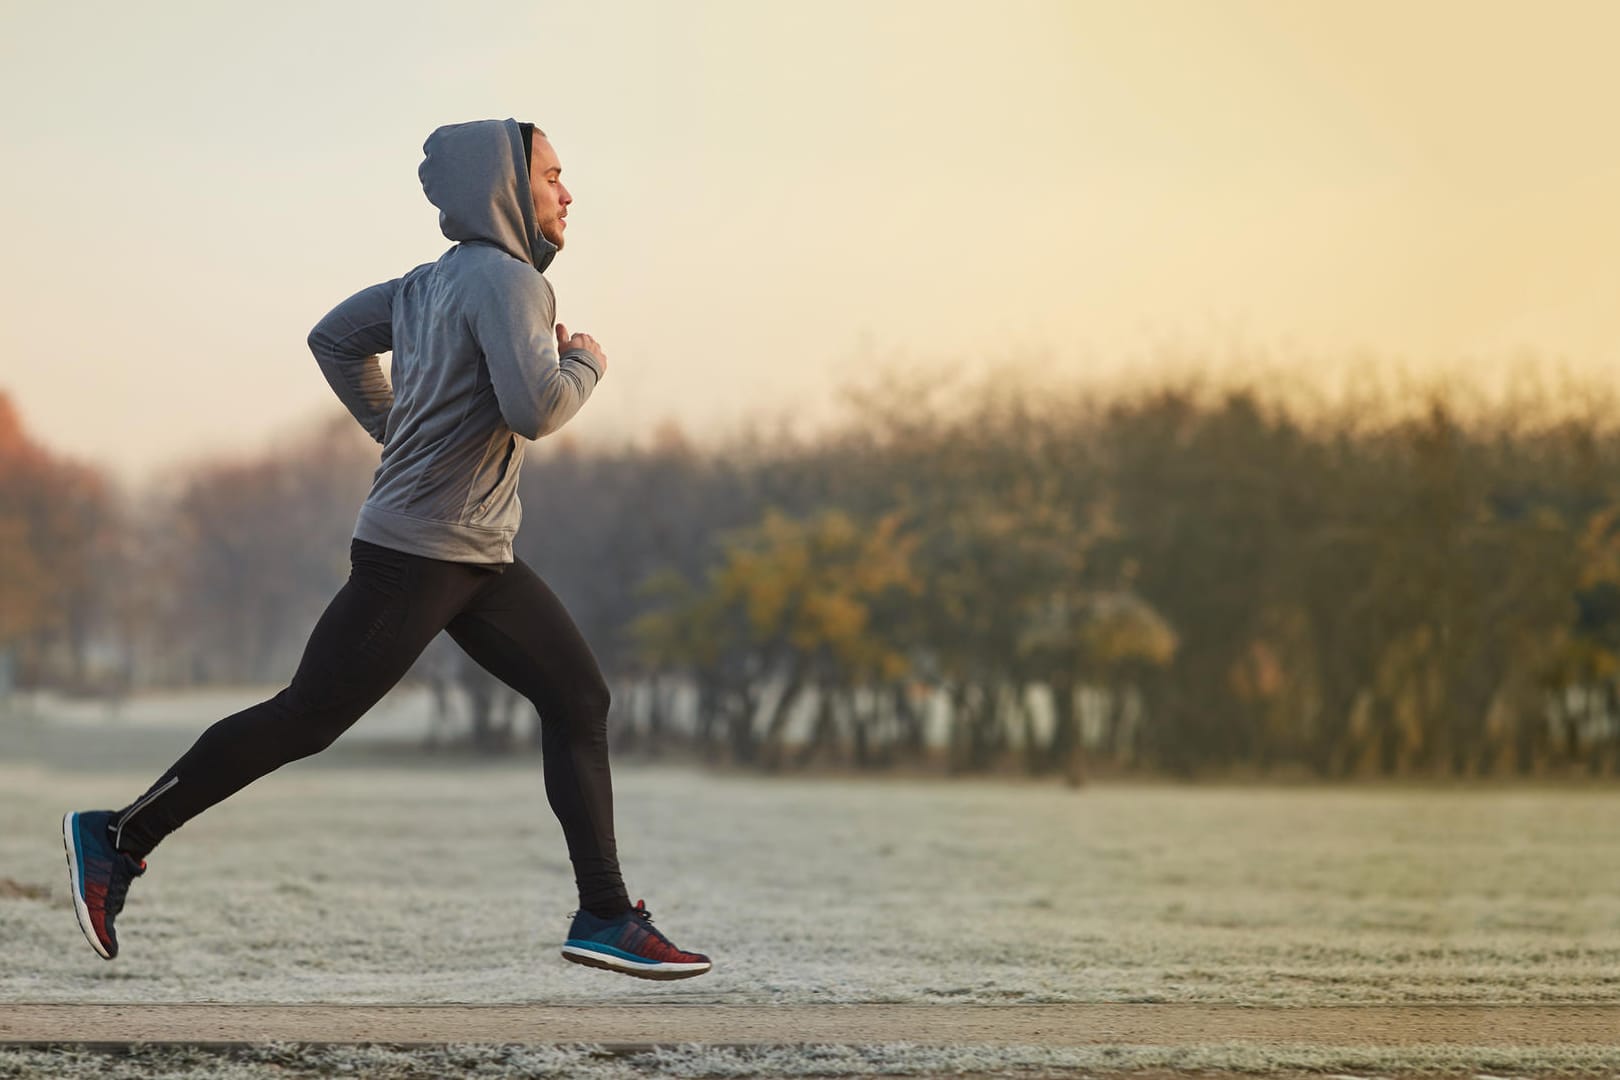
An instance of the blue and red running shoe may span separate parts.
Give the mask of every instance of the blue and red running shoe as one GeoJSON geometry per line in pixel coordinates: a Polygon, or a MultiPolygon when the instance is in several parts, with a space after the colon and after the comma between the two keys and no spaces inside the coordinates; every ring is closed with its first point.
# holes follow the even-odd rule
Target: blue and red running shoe
{"type": "Polygon", "coordinates": [[[69,812],[63,819],[63,833],[75,910],[80,927],[98,954],[108,960],[115,958],[119,950],[113,920],[122,910],[130,883],[145,872],[146,863],[115,849],[109,827],[116,816],[112,811],[69,812]]]}
{"type": "Polygon", "coordinates": [[[646,979],[668,980],[694,977],[708,972],[712,965],[707,956],[679,949],[651,924],[651,914],[639,899],[634,907],[615,919],[601,919],[584,910],[577,911],[561,951],[564,958],[573,962],[646,979]]]}

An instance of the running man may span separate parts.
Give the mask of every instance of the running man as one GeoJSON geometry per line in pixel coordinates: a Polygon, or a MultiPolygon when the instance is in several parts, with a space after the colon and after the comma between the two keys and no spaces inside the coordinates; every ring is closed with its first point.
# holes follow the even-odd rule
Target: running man
{"type": "Polygon", "coordinates": [[[153,847],[191,818],[280,766],[324,750],[392,688],[441,629],[482,666],[529,699],[541,717],[544,788],[566,838],[580,900],[561,954],[570,961],[644,978],[671,979],[702,975],[712,966],[706,956],[678,949],[654,927],[644,903],[630,904],[616,856],[606,732],[609,692],[594,656],[560,601],[512,549],[522,510],[516,491],[526,443],[557,430],[581,408],[606,370],[606,354],[594,338],[554,322],[554,294],[543,273],[563,245],[570,202],[556,152],[543,131],[509,118],[443,126],[427,138],[418,177],[452,246],[436,261],[351,296],[322,318],[307,339],[319,367],[343,404],[382,447],[381,462],[354,529],[349,579],[318,620],[291,683],[275,697],[216,722],[140,797],[120,811],[69,812],[63,829],[77,920],[96,952],[110,961],[119,951],[113,923],[153,847]],[[377,355],[393,352],[390,386],[377,355]]]}

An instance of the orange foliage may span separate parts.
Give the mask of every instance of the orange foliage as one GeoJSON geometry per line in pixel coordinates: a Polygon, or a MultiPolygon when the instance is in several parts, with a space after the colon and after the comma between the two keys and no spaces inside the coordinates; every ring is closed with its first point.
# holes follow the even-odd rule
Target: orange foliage
{"type": "Polygon", "coordinates": [[[93,567],[90,554],[101,540],[108,515],[109,496],[105,477],[91,468],[57,458],[29,437],[10,396],[0,391],[0,646],[61,623],[69,598],[87,589],[93,567]]]}

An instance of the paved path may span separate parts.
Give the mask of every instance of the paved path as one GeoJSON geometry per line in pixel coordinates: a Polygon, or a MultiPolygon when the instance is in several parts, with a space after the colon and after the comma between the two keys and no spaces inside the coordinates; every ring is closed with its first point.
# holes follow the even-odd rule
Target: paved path
{"type": "Polygon", "coordinates": [[[1108,1044],[1167,1045],[1230,1042],[1259,1044],[1537,1046],[1556,1044],[1620,1045],[1620,1006],[1365,1006],[1274,1008],[1186,1004],[1142,1005],[577,1005],[176,1005],[0,1004],[0,1045],[81,1042],[103,1045],[147,1042],[222,1045],[262,1042],[432,1044],[454,1043],[595,1044],[622,1050],[686,1043],[718,1045],[887,1043],[1076,1046],[1108,1044]]]}

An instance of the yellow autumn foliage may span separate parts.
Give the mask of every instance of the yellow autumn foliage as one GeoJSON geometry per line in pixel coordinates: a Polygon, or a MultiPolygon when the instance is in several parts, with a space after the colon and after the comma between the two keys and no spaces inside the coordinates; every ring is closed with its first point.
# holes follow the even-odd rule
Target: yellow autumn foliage
{"type": "Polygon", "coordinates": [[[724,543],[721,559],[704,590],[669,596],[670,604],[638,621],[636,635],[649,659],[668,655],[676,638],[688,636],[680,650],[689,663],[726,648],[769,649],[783,646],[838,668],[853,681],[899,677],[908,669],[903,650],[885,639],[874,615],[874,605],[887,598],[920,590],[910,564],[917,540],[903,532],[899,515],[890,514],[868,525],[841,510],[827,510],[801,520],[771,509],[755,527],[736,532],[724,543]],[[693,637],[704,637],[707,645],[699,646],[693,637]]]}

